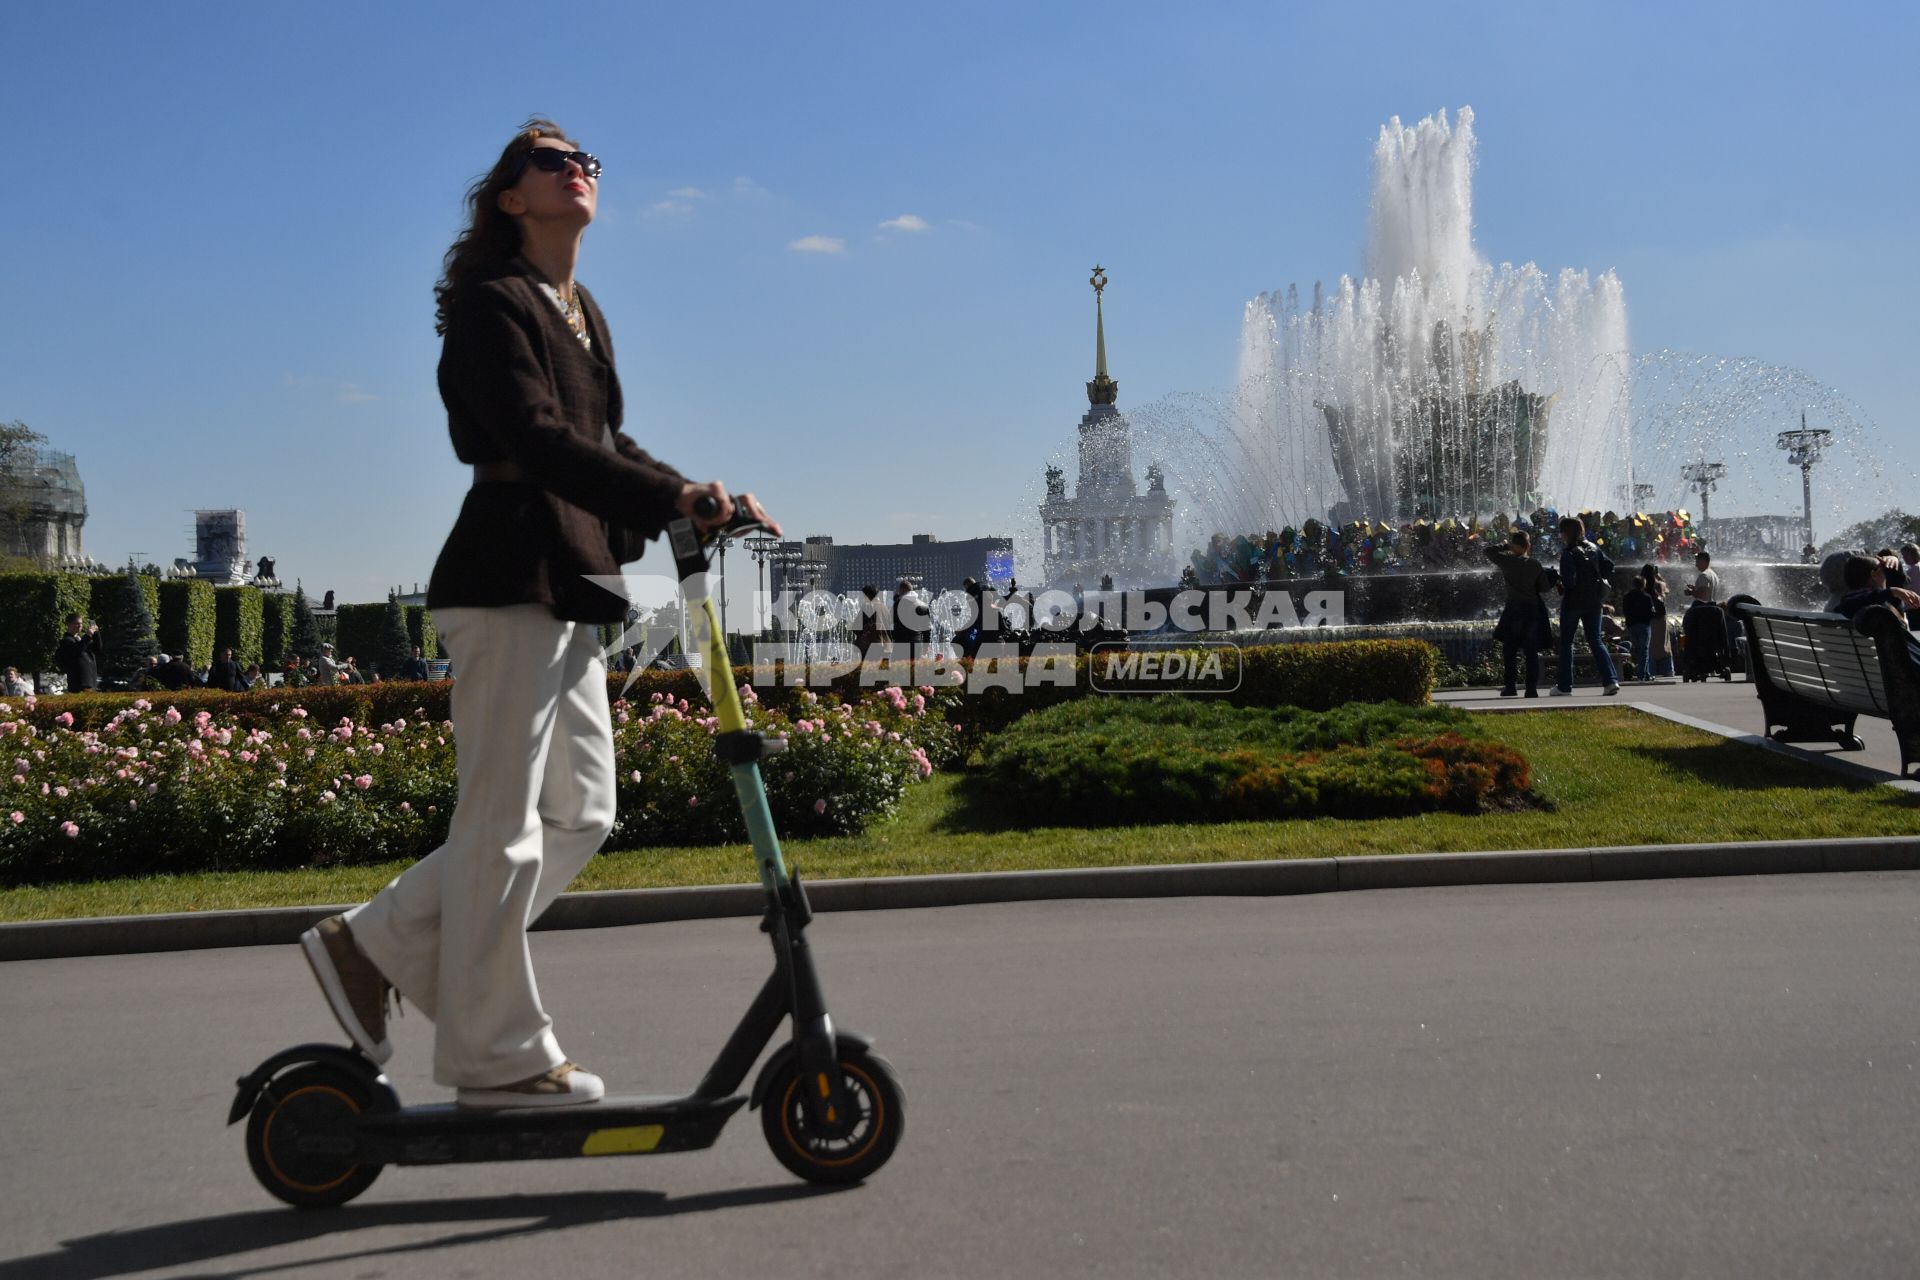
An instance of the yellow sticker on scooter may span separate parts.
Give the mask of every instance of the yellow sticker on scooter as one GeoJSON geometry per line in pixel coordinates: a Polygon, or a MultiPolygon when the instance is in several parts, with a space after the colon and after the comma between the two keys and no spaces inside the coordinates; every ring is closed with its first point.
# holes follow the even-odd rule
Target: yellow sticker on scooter
{"type": "Polygon", "coordinates": [[[643,1153],[653,1151],[663,1136],[664,1127],[658,1124],[601,1129],[588,1134],[580,1154],[586,1156],[643,1153]]]}

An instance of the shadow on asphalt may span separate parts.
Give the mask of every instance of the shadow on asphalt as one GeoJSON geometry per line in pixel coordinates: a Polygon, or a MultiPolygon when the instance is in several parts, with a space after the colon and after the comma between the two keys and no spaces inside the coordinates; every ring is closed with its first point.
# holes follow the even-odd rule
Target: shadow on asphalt
{"type": "Polygon", "coordinates": [[[329,1210],[263,1209],[93,1235],[65,1241],[59,1250],[0,1262],[0,1280],[88,1280],[188,1265],[335,1236],[348,1246],[354,1233],[383,1228],[474,1223],[475,1229],[451,1231],[426,1240],[289,1259],[267,1259],[255,1264],[190,1273],[206,1280],[226,1280],[277,1273],[298,1274],[313,1266],[359,1259],[398,1258],[451,1246],[478,1244],[626,1219],[663,1217],[782,1202],[833,1193],[843,1188],[784,1183],[674,1198],[657,1191],[608,1191],[364,1204],[329,1210]]]}

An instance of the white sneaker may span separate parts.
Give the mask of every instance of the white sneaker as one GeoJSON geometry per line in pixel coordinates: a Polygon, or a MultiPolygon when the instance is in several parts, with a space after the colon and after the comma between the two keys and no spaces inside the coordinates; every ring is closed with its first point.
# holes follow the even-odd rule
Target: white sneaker
{"type": "Polygon", "coordinates": [[[1605,696],[1614,696],[1618,694],[1620,690],[1620,685],[1616,683],[1609,683],[1604,688],[1603,692],[1605,696]]]}
{"type": "Polygon", "coordinates": [[[1573,690],[1556,687],[1549,690],[1549,696],[1558,697],[1564,697],[1571,696],[1573,690]]]}
{"type": "Polygon", "coordinates": [[[536,1076],[515,1083],[487,1088],[459,1087],[456,1092],[457,1105],[464,1108],[487,1109],[561,1106],[595,1102],[605,1095],[604,1080],[568,1061],[558,1066],[536,1076]]]}

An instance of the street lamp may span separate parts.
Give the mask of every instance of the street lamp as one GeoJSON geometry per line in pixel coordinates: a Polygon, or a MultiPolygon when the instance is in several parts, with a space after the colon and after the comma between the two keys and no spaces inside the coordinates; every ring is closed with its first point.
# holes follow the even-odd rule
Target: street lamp
{"type": "MultiPolygon", "coordinates": [[[[744,544],[752,554],[759,569],[760,579],[759,601],[767,601],[767,561],[780,547],[780,539],[771,535],[762,534],[746,538],[744,544]]],[[[756,605],[756,636],[762,635],[762,630],[758,625],[759,611],[756,605]]]]}
{"type": "Polygon", "coordinates": [[[1790,463],[1801,468],[1803,480],[1804,546],[1810,548],[1815,544],[1811,516],[1810,477],[1811,469],[1820,460],[1823,449],[1829,443],[1831,432],[1826,429],[1807,429],[1804,409],[1800,429],[1778,432],[1776,439],[1777,447],[1788,453],[1790,463]]]}
{"type": "Polygon", "coordinates": [[[721,633],[723,646],[728,633],[727,610],[728,586],[725,567],[726,551],[731,540],[723,536],[715,539],[718,550],[720,584],[721,588],[720,595],[721,633]]]}
{"type": "Polygon", "coordinates": [[[1716,488],[1718,480],[1725,475],[1727,468],[1723,462],[1703,461],[1685,464],[1682,469],[1683,478],[1691,490],[1698,492],[1701,504],[1699,527],[1703,535],[1706,531],[1709,515],[1709,496],[1716,488]]]}

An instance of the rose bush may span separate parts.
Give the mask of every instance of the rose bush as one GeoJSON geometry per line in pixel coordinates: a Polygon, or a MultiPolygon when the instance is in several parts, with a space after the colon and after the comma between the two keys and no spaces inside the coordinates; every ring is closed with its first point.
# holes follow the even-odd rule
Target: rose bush
{"type": "MultiPolygon", "coordinates": [[[[368,725],[345,715],[325,724],[290,694],[244,723],[139,698],[95,728],[76,727],[67,717],[30,717],[34,700],[0,706],[0,880],[8,883],[210,869],[268,869],[419,857],[444,841],[457,790],[452,722],[417,715],[368,725]]],[[[750,725],[792,744],[762,765],[774,819],[783,835],[847,834],[892,809],[909,783],[954,760],[961,747],[928,691],[883,690],[852,705],[805,695],[790,714],[762,708],[746,689],[750,725]]],[[[686,703],[658,695],[649,703],[613,703],[620,812],[610,848],[745,838],[730,778],[712,752],[716,720],[686,703]]]]}

